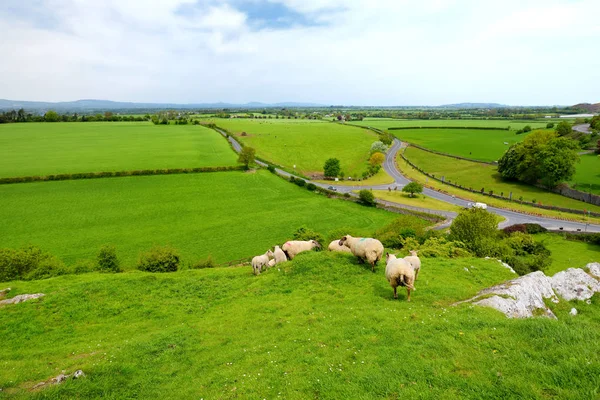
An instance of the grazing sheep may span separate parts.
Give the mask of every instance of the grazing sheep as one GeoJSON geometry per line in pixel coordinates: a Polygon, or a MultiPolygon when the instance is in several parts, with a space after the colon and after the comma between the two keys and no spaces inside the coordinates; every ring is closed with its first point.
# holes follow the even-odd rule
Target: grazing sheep
{"type": "Polygon", "coordinates": [[[256,256],[252,259],[252,263],[253,273],[256,275],[260,274],[261,271],[263,267],[268,266],[269,260],[273,255],[272,251],[268,250],[265,254],[257,256],[256,256]]]}
{"type": "Polygon", "coordinates": [[[271,261],[270,259],[267,265],[269,266],[267,267],[272,267],[276,265],[276,261],[275,259],[271,259],[271,261]]]}
{"type": "Polygon", "coordinates": [[[415,281],[417,280],[418,276],[421,266],[421,261],[419,257],[417,255],[418,252],[414,250],[411,250],[409,256],[404,257],[404,260],[408,261],[410,263],[414,270],[415,274],[415,281]]]}
{"type": "Polygon", "coordinates": [[[289,241],[285,243],[282,247],[283,252],[287,255],[288,259],[292,260],[296,255],[300,253],[305,251],[309,251],[315,248],[321,248],[321,246],[318,242],[314,240],[308,241],[289,241]]]}
{"type": "Polygon", "coordinates": [[[341,245],[339,245],[339,240],[334,240],[329,244],[328,249],[329,251],[340,252],[346,252],[351,253],[350,247],[349,249],[348,247],[341,245]]]}
{"type": "Polygon", "coordinates": [[[274,251],[274,255],[275,265],[283,262],[287,261],[287,259],[286,255],[282,249],[278,246],[275,246],[274,251]]]}
{"type": "Polygon", "coordinates": [[[387,253],[386,256],[386,269],[385,274],[387,279],[394,291],[394,298],[397,299],[397,286],[405,286],[407,289],[407,301],[410,301],[411,290],[416,290],[414,287],[414,280],[415,278],[413,269],[409,262],[404,259],[399,259],[394,255],[387,253]]]}
{"type": "Polygon", "coordinates": [[[348,247],[354,255],[362,261],[367,261],[372,267],[372,271],[375,272],[375,266],[382,257],[384,249],[383,245],[379,240],[371,238],[355,238],[349,235],[346,235],[339,240],[339,245],[348,247]]]}

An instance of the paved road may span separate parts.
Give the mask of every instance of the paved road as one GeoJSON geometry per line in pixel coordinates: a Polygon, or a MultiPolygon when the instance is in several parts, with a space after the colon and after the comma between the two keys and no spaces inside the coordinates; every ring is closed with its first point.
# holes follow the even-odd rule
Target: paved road
{"type": "MultiPolygon", "coordinates": [[[[562,229],[566,231],[575,231],[600,232],[600,225],[580,223],[530,215],[488,206],[487,210],[501,216],[506,220],[499,224],[500,229],[505,226],[524,223],[536,223],[549,229],[562,229]]],[[[350,194],[356,196],[353,191],[364,189],[383,190],[390,188],[400,190],[411,181],[401,174],[397,169],[395,160],[398,152],[402,147],[402,143],[396,138],[386,154],[386,158],[383,165],[385,171],[394,179],[395,183],[384,185],[362,186],[355,186],[335,185],[335,182],[328,184],[313,182],[316,185],[323,188],[327,188],[331,186],[335,187],[338,192],[350,194]]],[[[467,207],[469,201],[442,193],[428,188],[424,188],[423,194],[438,200],[462,207],[467,207]]],[[[453,212],[426,209],[380,200],[378,202],[385,205],[391,205],[395,207],[424,212],[444,216],[448,220],[443,226],[449,225],[451,221],[457,214],[453,212]]],[[[231,135],[228,139],[236,152],[240,152],[242,147],[231,135]]],[[[288,178],[293,175],[277,168],[277,173],[288,178]]],[[[217,131],[227,138],[226,132],[218,129],[217,131]]],[[[264,162],[256,161],[260,166],[267,166],[264,162]]]]}
{"type": "Polygon", "coordinates": [[[590,126],[589,122],[588,124],[582,124],[573,126],[572,130],[586,134],[591,134],[590,126]]]}

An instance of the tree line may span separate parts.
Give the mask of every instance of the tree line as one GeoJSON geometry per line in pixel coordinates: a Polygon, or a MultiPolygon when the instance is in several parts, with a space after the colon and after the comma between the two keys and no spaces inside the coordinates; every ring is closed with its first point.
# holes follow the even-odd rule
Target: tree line
{"type": "Polygon", "coordinates": [[[0,123],[16,123],[39,122],[96,122],[100,121],[121,122],[137,122],[150,120],[150,115],[118,115],[108,111],[104,113],[99,113],[92,115],[73,113],[68,113],[60,114],[55,111],[51,110],[42,115],[24,112],[26,111],[22,109],[0,112],[0,123]]]}

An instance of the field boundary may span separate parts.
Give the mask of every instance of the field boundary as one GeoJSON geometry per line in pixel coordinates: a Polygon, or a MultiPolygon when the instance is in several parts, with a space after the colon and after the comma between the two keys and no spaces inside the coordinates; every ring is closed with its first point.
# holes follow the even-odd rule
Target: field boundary
{"type": "Polygon", "coordinates": [[[563,196],[595,205],[600,206],[600,195],[593,194],[580,191],[576,189],[570,187],[566,184],[562,184],[551,190],[554,192],[563,196]]]}
{"type": "Polygon", "coordinates": [[[510,129],[509,127],[505,128],[493,127],[453,127],[431,126],[432,127],[425,126],[417,126],[413,127],[390,127],[386,130],[398,130],[421,129],[445,129],[468,130],[496,130],[509,131],[510,129]]]}
{"type": "Polygon", "coordinates": [[[139,176],[162,175],[200,173],[234,171],[241,171],[245,170],[245,166],[224,166],[222,167],[207,167],[185,168],[151,169],[123,171],[110,171],[66,174],[57,174],[41,176],[10,177],[6,178],[0,178],[0,184],[28,183],[31,182],[56,181],[92,179],[118,177],[139,176]]]}
{"type": "Polygon", "coordinates": [[[408,142],[401,140],[405,143],[409,144],[409,145],[421,150],[435,154],[448,157],[466,161],[482,164],[494,166],[495,166],[499,165],[497,161],[490,162],[463,157],[446,153],[433,150],[408,142]]]}
{"type": "Polygon", "coordinates": [[[550,206],[532,202],[513,200],[512,198],[501,196],[492,192],[478,191],[471,188],[456,184],[442,179],[434,175],[424,171],[423,169],[416,165],[407,158],[404,153],[406,149],[405,147],[400,154],[403,160],[418,171],[428,177],[444,184],[470,192],[484,195],[499,199],[526,205],[542,209],[558,211],[581,215],[587,215],[596,217],[600,217],[600,213],[582,210],[578,210],[554,206],[550,206]]]}

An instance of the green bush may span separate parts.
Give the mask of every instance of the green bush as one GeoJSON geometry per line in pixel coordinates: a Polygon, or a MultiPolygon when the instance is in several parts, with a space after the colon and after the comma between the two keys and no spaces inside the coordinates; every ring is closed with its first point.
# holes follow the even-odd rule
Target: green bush
{"type": "Polygon", "coordinates": [[[371,190],[364,189],[359,191],[359,199],[361,203],[367,206],[373,206],[376,204],[375,201],[375,197],[371,190]]]}
{"type": "Polygon", "coordinates": [[[115,247],[111,245],[104,245],[100,250],[97,256],[97,261],[98,269],[102,272],[120,272],[120,263],[117,256],[115,247]]]}
{"type": "Polygon", "coordinates": [[[43,251],[37,247],[31,246],[17,249],[4,248],[0,249],[0,281],[6,281],[22,279],[38,279],[38,277],[47,277],[61,275],[67,272],[62,262],[51,254],[43,251]]]}
{"type": "Polygon", "coordinates": [[[547,230],[546,228],[538,224],[532,223],[525,223],[524,225],[526,229],[526,233],[531,234],[545,233],[547,230]]]}
{"type": "Polygon", "coordinates": [[[37,266],[33,269],[26,275],[25,279],[30,280],[34,280],[45,279],[57,276],[68,274],[68,272],[64,264],[58,259],[52,256],[51,256],[40,261],[37,266]]]}
{"type": "Polygon", "coordinates": [[[198,269],[213,268],[216,266],[213,259],[211,255],[209,255],[205,260],[201,260],[195,263],[190,266],[191,269],[198,269]]]}
{"type": "Polygon", "coordinates": [[[304,187],[306,183],[306,181],[302,179],[298,178],[296,179],[295,179],[294,183],[299,186],[302,187],[304,187]]]}
{"type": "Polygon", "coordinates": [[[450,239],[456,241],[463,242],[468,249],[480,257],[488,256],[497,236],[497,223],[494,215],[482,209],[474,208],[462,210],[454,220],[450,228],[450,239]]]}
{"type": "Polygon", "coordinates": [[[322,245],[324,244],[324,240],[323,236],[319,233],[305,226],[302,226],[295,231],[293,235],[293,240],[300,240],[304,241],[315,240],[322,245]]]}
{"type": "Polygon", "coordinates": [[[274,166],[269,164],[267,167],[268,171],[272,172],[270,173],[275,173],[276,171],[275,167],[274,166]]]}
{"type": "Polygon", "coordinates": [[[409,238],[416,238],[424,235],[424,222],[416,217],[405,215],[401,215],[389,224],[379,229],[374,233],[374,237],[377,237],[385,247],[399,249],[403,248],[403,243],[402,239],[409,238]]]}
{"type": "Polygon", "coordinates": [[[156,246],[148,251],[141,254],[140,255],[137,267],[139,270],[149,272],[174,272],[178,270],[180,258],[176,250],[167,246],[156,246]]]}
{"type": "Polygon", "coordinates": [[[308,183],[306,186],[306,188],[311,191],[312,191],[316,190],[317,186],[316,185],[312,183],[308,183]]]}
{"type": "Polygon", "coordinates": [[[76,274],[80,274],[92,272],[96,270],[97,269],[97,265],[94,261],[85,259],[81,260],[77,260],[73,266],[72,269],[72,273],[76,274]]]}

